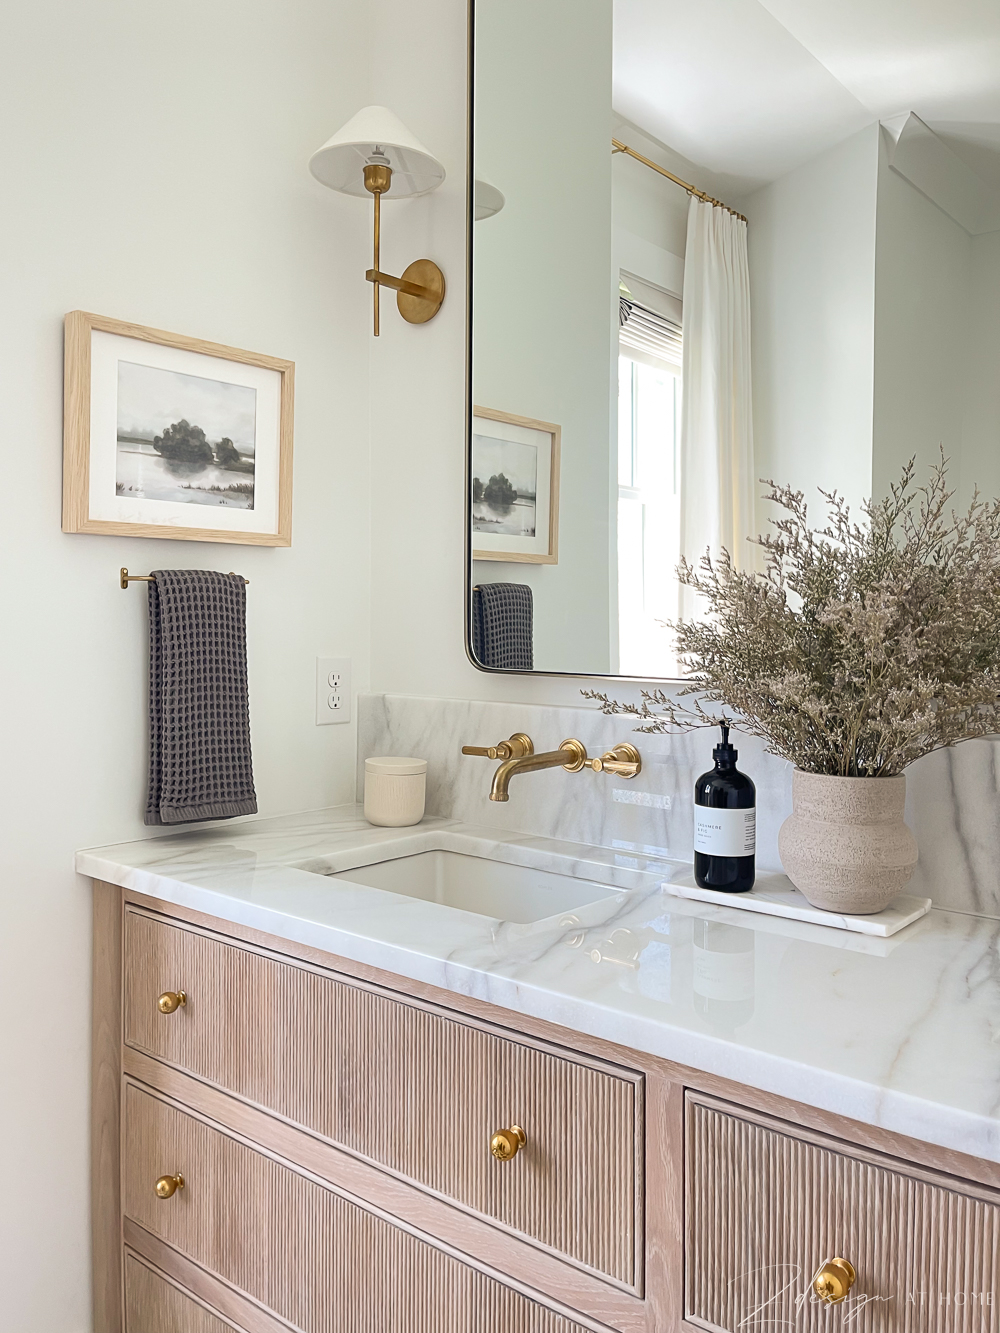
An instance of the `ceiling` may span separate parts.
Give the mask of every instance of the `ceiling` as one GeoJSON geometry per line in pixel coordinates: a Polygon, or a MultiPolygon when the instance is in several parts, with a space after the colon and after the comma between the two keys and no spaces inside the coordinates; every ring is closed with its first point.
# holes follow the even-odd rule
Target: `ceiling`
{"type": "Polygon", "coordinates": [[[1000,188],[1000,2],[991,0],[810,0],[614,0],[614,110],[710,173],[735,195],[777,178],[874,121],[913,110],[988,184],[1000,188]]]}

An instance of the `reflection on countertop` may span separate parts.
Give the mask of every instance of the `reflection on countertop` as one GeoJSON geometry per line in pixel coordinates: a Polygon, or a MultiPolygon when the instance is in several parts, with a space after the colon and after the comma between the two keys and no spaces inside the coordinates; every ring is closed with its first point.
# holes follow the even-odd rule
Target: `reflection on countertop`
{"type": "Polygon", "coordinates": [[[77,853],[80,873],[462,995],[466,995],[929,1142],[1000,1162],[1000,921],[936,910],[888,940],[688,901],[662,893],[662,881],[689,873],[689,867],[637,847],[599,848],[432,818],[411,829],[372,829],[354,806],[224,825],[77,853]],[[617,893],[544,920],[518,925],[330,877],[373,862],[436,849],[455,851],[534,869],[567,873],[612,886],[617,893]]]}

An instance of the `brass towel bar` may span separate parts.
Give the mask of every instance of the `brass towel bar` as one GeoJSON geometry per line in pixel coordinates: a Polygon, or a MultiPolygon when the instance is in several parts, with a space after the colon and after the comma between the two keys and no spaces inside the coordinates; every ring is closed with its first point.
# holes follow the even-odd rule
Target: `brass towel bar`
{"type": "MultiPolygon", "coordinates": [[[[120,586],[122,590],[127,590],[128,584],[133,581],[152,581],[153,576],[139,576],[129,574],[127,567],[122,567],[120,571],[120,586]]],[[[243,582],[249,586],[249,579],[244,578],[243,582]]],[[[232,570],[229,574],[233,574],[232,570]]]]}

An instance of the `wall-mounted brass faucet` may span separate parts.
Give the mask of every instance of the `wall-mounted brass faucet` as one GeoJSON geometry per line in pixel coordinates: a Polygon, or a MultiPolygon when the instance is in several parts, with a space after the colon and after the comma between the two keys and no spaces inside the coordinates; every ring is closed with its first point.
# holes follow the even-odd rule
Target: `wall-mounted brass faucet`
{"type": "Polygon", "coordinates": [[[619,745],[598,758],[590,759],[582,742],[572,738],[563,741],[557,750],[535,754],[532,740],[523,733],[515,733],[510,739],[488,747],[463,746],[462,754],[493,758],[498,758],[502,761],[494,772],[489,799],[499,802],[509,801],[508,788],[510,779],[517,774],[559,767],[575,773],[587,767],[596,772],[605,772],[629,779],[637,776],[641,769],[641,756],[635,747],[627,743],[619,745]]]}

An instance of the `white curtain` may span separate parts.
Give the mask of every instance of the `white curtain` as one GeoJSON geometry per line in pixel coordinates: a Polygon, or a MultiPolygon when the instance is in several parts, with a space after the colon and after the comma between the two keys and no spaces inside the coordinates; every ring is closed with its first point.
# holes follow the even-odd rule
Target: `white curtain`
{"type": "MultiPolygon", "coordinates": [[[[755,549],[746,539],[756,535],[754,503],[756,488],[753,453],[750,334],[750,301],[746,224],[730,212],[691,196],[684,267],[681,462],[681,552],[695,564],[709,547],[714,555],[726,547],[738,569],[752,568],[755,563],[755,549]]],[[[695,613],[690,594],[682,598],[683,614],[695,613]]]]}

